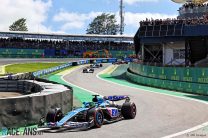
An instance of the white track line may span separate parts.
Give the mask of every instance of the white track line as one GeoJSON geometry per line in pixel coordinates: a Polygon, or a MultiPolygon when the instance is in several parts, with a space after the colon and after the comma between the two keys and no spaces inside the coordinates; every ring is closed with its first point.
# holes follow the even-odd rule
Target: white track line
{"type": "Polygon", "coordinates": [[[208,126],[208,122],[206,122],[202,124],[194,127],[180,132],[173,134],[163,137],[161,138],[173,138],[181,135],[185,135],[184,134],[192,132],[202,128],[208,126]]]}
{"type": "MultiPolygon", "coordinates": [[[[181,97],[173,95],[167,94],[156,92],[149,90],[147,90],[139,88],[129,86],[120,84],[110,81],[104,79],[98,76],[103,73],[102,72],[102,71],[98,73],[97,72],[96,76],[98,79],[111,83],[121,86],[122,86],[135,89],[144,91],[148,92],[152,92],[163,95],[174,97],[186,100],[189,100],[202,103],[208,105],[208,102],[203,101],[195,99],[188,98],[184,97],[181,97]]],[[[208,121],[204,123],[193,127],[189,129],[185,130],[182,131],[174,134],[172,134],[161,138],[172,138],[178,136],[194,131],[202,128],[206,126],[208,126],[208,121]]],[[[188,94],[186,95],[190,95],[192,94],[188,94]]]]}
{"type": "Polygon", "coordinates": [[[61,78],[64,82],[70,85],[77,87],[81,89],[89,92],[95,95],[99,95],[103,97],[103,96],[97,93],[90,90],[88,90],[86,89],[71,83],[65,80],[64,77],[73,72],[78,70],[84,66],[82,64],[81,66],[75,69],[70,70],[67,74],[64,74],[61,78]]]}

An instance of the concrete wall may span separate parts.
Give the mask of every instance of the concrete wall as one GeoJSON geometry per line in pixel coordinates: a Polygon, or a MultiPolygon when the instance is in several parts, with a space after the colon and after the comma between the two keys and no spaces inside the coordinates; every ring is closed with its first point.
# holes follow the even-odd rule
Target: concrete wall
{"type": "Polygon", "coordinates": [[[73,99],[73,90],[68,87],[61,85],[52,83],[45,80],[44,81],[46,82],[42,82],[30,80],[4,80],[0,80],[0,90],[9,91],[23,91],[23,94],[27,94],[27,95],[20,96],[12,98],[4,98],[0,99],[0,106],[1,104],[0,113],[0,127],[12,127],[27,126],[31,124],[37,124],[39,121],[41,117],[46,116],[47,113],[50,108],[60,107],[62,110],[64,114],[72,109],[73,99]],[[32,89],[35,91],[31,91],[31,87],[36,87],[32,89]],[[32,93],[28,95],[28,92],[32,93]]]}

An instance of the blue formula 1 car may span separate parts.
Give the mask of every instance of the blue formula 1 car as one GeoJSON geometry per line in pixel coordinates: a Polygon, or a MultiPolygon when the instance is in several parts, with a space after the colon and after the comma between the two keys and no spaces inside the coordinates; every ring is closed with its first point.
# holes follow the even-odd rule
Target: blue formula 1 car
{"type": "Polygon", "coordinates": [[[63,128],[72,130],[74,129],[85,130],[93,127],[98,128],[100,128],[103,124],[107,123],[111,123],[122,120],[123,119],[134,119],[136,115],[137,109],[136,111],[136,106],[134,103],[130,102],[130,98],[127,96],[111,96],[99,97],[99,95],[93,95],[93,97],[92,102],[84,102],[82,107],[75,109],[69,112],[64,116],[60,109],[51,109],[48,113],[46,117],[45,121],[41,120],[40,127],[44,128],[55,129],[59,129],[63,128]],[[126,101],[121,105],[118,105],[114,102],[124,100],[126,101]]]}

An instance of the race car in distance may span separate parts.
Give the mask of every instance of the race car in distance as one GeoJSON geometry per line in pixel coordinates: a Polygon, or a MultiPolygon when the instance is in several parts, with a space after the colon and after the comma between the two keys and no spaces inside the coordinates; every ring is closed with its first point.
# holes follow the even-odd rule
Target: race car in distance
{"type": "Polygon", "coordinates": [[[93,68],[98,68],[104,66],[100,63],[94,63],[96,64],[91,64],[90,67],[93,68]]]}
{"type": "Polygon", "coordinates": [[[137,111],[136,106],[133,102],[130,102],[130,100],[129,96],[122,95],[116,96],[109,96],[101,97],[98,95],[93,95],[93,97],[92,102],[84,102],[82,107],[75,109],[69,112],[64,116],[60,109],[61,108],[52,109],[48,112],[44,123],[43,119],[41,119],[41,121],[39,125],[39,127],[43,128],[47,128],[50,130],[54,130],[54,129],[58,130],[62,128],[64,128],[68,130],[72,130],[76,129],[81,130],[85,130],[93,127],[98,128],[100,128],[103,124],[116,122],[121,120],[124,119],[134,119],[137,111]],[[123,104],[122,105],[118,105],[114,102],[121,100],[125,100],[123,104]]]}
{"type": "Polygon", "coordinates": [[[94,73],[94,69],[92,68],[87,67],[83,69],[83,73],[94,73]]]}
{"type": "Polygon", "coordinates": [[[113,62],[112,64],[116,65],[115,64],[121,65],[119,64],[128,64],[128,62],[126,61],[120,60],[122,61],[113,62]]]}

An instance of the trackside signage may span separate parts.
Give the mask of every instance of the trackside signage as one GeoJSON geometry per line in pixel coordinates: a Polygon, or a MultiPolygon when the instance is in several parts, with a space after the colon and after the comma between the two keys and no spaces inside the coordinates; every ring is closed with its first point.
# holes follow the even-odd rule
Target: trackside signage
{"type": "Polygon", "coordinates": [[[30,127],[18,128],[14,128],[2,127],[1,135],[2,137],[7,136],[32,136],[43,135],[43,132],[39,131],[38,131],[37,127],[30,127]]]}
{"type": "Polygon", "coordinates": [[[55,67],[50,68],[48,69],[42,70],[35,72],[33,72],[33,74],[35,77],[48,74],[62,69],[72,66],[72,63],[71,62],[69,63],[55,67]]]}

